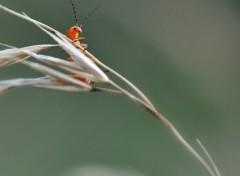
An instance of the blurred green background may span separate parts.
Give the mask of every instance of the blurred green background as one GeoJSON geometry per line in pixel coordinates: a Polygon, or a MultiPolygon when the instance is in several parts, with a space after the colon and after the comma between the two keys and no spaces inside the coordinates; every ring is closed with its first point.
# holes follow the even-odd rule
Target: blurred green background
{"type": "MultiPolygon", "coordinates": [[[[194,138],[199,138],[211,154],[219,167],[222,175],[238,176],[240,159],[240,106],[240,83],[239,79],[240,33],[240,6],[239,1],[229,0],[181,0],[140,0],[122,1],[112,0],[103,5],[98,11],[89,18],[83,29],[89,46],[88,50],[94,54],[104,62],[121,73],[143,90],[161,112],[172,121],[192,145],[201,152],[194,138]]],[[[186,176],[191,175],[198,176],[207,175],[202,168],[175,139],[164,126],[126,98],[116,95],[101,93],[71,93],[49,90],[29,88],[22,88],[13,90],[0,98],[0,175],[11,176],[68,176],[69,171],[75,168],[88,167],[99,165],[110,168],[127,169],[133,170],[147,176],[161,175],[176,176],[186,176]]],[[[1,0],[1,4],[19,12],[23,11],[32,17],[45,23],[65,33],[68,27],[74,24],[71,6],[68,0],[51,1],[47,0],[1,0]]],[[[33,25],[12,15],[0,12],[0,42],[20,47],[42,43],[54,43],[50,38],[33,25]]],[[[41,75],[20,64],[17,64],[0,70],[0,80],[24,77],[35,77],[41,75]]],[[[102,1],[98,0],[75,0],[78,15],[81,20],[102,1]]],[[[65,58],[65,54],[58,49],[47,52],[58,57],[65,58]]],[[[79,172],[79,176],[86,176],[79,172]]]]}

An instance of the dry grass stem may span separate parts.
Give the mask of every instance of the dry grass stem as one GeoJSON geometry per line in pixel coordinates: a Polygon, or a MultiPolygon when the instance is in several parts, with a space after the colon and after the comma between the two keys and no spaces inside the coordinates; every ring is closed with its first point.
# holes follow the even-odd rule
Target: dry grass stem
{"type": "Polygon", "coordinates": [[[204,146],[199,139],[196,139],[197,142],[205,154],[212,166],[216,174],[216,176],[221,176],[220,172],[217,166],[211,156],[207,150],[204,146]]]}
{"type": "MultiPolygon", "coordinates": [[[[88,79],[96,83],[108,85],[111,88],[104,88],[93,85],[86,84],[68,75],[47,66],[35,62],[23,61],[21,62],[24,64],[35,70],[40,72],[47,76],[47,77],[36,79],[19,79],[4,81],[0,81],[0,94],[4,93],[11,88],[25,86],[30,86],[53,89],[73,92],[84,91],[90,92],[91,91],[100,91],[112,93],[116,93],[124,95],[140,106],[164,124],[175,137],[187,150],[206,170],[209,176],[221,176],[214,162],[212,164],[214,169],[212,169],[204,159],[198,153],[182,136],[171,122],[159,112],[156,109],[149,99],[132,83],[120,74],[100,61],[93,55],[84,49],[77,43],[72,41],[58,31],[50,27],[49,26],[31,18],[25,14],[20,14],[5,7],[0,4],[0,10],[4,11],[31,22],[47,34],[73,59],[72,63],[50,56],[38,54],[35,54],[42,50],[35,51],[31,48],[34,46],[17,49],[18,48],[11,49],[7,51],[0,51],[0,65],[6,66],[19,61],[30,56],[46,64],[60,68],[64,70],[88,79]],[[109,78],[100,68],[101,67],[107,70],[118,78],[123,81],[134,91],[136,95],[129,92],[111,80],[109,78]],[[5,57],[5,59],[1,59],[5,57]]],[[[212,160],[210,156],[200,142],[200,145],[208,157],[210,161],[212,160]]],[[[45,49],[49,48],[53,45],[46,47],[45,49]]]]}
{"type": "MultiPolygon", "coordinates": [[[[144,94],[141,90],[140,90],[133,84],[127,79],[124,77],[119,73],[111,68],[105,64],[103,63],[93,55],[89,52],[86,50],[84,50],[84,54],[85,54],[90,58],[99,65],[113,74],[124,82],[130,87],[139,95],[142,100],[150,106],[155,109],[155,108],[151,102],[144,94]]],[[[78,45],[77,47],[80,47],[82,50],[82,47],[78,45]]]]}
{"type": "Polygon", "coordinates": [[[209,174],[211,176],[216,176],[212,169],[210,167],[207,163],[193,148],[182,136],[171,122],[154,108],[150,106],[141,100],[137,98],[130,93],[113,82],[110,82],[111,85],[120,91],[125,95],[138,104],[142,107],[147,111],[149,112],[155,117],[159,120],[166,126],[168,127],[168,128],[176,138],[191,154],[202,164],[209,174]]]}

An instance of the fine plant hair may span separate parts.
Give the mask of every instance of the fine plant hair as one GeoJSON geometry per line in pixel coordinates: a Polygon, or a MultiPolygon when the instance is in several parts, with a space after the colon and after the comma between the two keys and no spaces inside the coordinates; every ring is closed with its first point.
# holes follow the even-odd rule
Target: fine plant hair
{"type": "Polygon", "coordinates": [[[45,75],[43,77],[35,78],[20,78],[9,80],[4,80],[0,81],[0,95],[4,94],[13,88],[20,87],[29,86],[41,88],[58,90],[70,92],[105,92],[117,94],[125,96],[148,112],[166,126],[170,133],[172,133],[175,138],[200,164],[206,171],[206,175],[213,176],[220,176],[220,173],[212,159],[202,143],[198,142],[210,162],[210,164],[191,146],[168,119],[158,111],[149,99],[144,95],[145,94],[126,78],[119,73],[100,61],[100,60],[85,49],[77,42],[72,41],[63,34],[49,26],[43,23],[31,18],[25,14],[18,13],[4,6],[0,5],[0,10],[16,16],[32,23],[54,40],[57,44],[46,44],[29,46],[21,48],[18,48],[2,44],[2,45],[10,47],[8,49],[0,51],[0,68],[9,66],[17,63],[21,63],[45,75]],[[53,48],[54,47],[59,47],[67,53],[73,60],[73,62],[69,62],[62,59],[47,55],[37,54],[40,52],[47,49],[53,48]],[[134,94],[129,92],[127,89],[119,85],[108,77],[104,72],[104,70],[108,70],[109,74],[113,74],[117,78],[125,83],[125,85],[129,87],[133,90],[134,94]],[[98,84],[87,84],[70,76],[67,72],[78,75],[98,84]],[[26,61],[27,57],[31,57],[39,62],[26,61]]]}

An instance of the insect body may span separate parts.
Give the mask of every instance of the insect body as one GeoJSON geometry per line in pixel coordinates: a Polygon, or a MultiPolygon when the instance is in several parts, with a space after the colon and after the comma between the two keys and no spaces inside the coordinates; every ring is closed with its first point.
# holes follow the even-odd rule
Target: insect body
{"type": "MultiPolygon", "coordinates": [[[[78,26],[72,26],[74,27],[70,27],[67,31],[66,36],[74,42],[78,44],[84,48],[84,49],[88,47],[86,46],[88,45],[80,43],[80,41],[85,40],[85,37],[78,36],[82,33],[82,32],[81,28],[78,26]]],[[[90,84],[90,80],[79,76],[79,75],[74,74],[70,75],[74,78],[79,80],[87,84],[90,84]]],[[[67,59],[68,61],[73,62],[73,60],[68,54],[67,59]]]]}
{"type": "MultiPolygon", "coordinates": [[[[73,11],[74,15],[75,23],[76,23],[75,26],[70,27],[67,31],[66,34],[67,37],[72,40],[75,44],[79,45],[84,49],[88,48],[87,47],[87,44],[82,43],[80,42],[86,39],[86,38],[82,36],[80,36],[82,33],[82,27],[83,25],[90,16],[100,7],[103,3],[100,4],[87,15],[83,20],[79,26],[79,24],[77,18],[76,11],[73,3],[72,0],[69,0],[72,6],[73,11]]],[[[91,81],[85,78],[78,76],[80,75],[72,74],[71,76],[87,84],[90,84],[91,82],[91,81]]],[[[73,60],[68,54],[67,59],[68,61],[73,62],[73,60]]],[[[94,62],[93,60],[89,58],[92,62],[94,62]]],[[[107,2],[109,0],[107,0],[103,2],[107,2]]]]}
{"type": "MultiPolygon", "coordinates": [[[[82,30],[81,27],[77,26],[74,26],[70,27],[67,31],[66,36],[74,42],[78,44],[84,48],[84,49],[87,48],[87,44],[83,44],[79,42],[86,39],[85,37],[80,36],[78,36],[82,34],[82,30]]],[[[68,58],[69,61],[74,61],[70,58],[68,58]]]]}
{"type": "MultiPolygon", "coordinates": [[[[74,7],[73,2],[70,0],[69,0],[72,6],[74,14],[74,18],[75,18],[76,25],[69,28],[66,33],[66,36],[70,39],[75,43],[79,45],[83,48],[87,48],[87,44],[80,43],[82,42],[80,41],[87,39],[84,37],[80,36],[82,33],[82,26],[83,24],[87,19],[97,8],[95,8],[92,12],[91,11],[87,17],[85,17],[85,18],[81,24],[80,26],[78,23],[77,18],[76,11],[74,7]]],[[[87,84],[90,84],[91,82],[90,80],[79,76],[80,75],[72,74],[71,76],[87,84]]],[[[73,60],[68,54],[67,59],[68,61],[73,62],[73,60]]],[[[89,59],[93,62],[90,58],[89,59]]]]}

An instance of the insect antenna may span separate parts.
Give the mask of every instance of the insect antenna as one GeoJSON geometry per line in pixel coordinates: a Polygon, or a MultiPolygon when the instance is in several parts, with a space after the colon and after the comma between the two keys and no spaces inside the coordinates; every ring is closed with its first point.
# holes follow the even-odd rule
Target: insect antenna
{"type": "Polygon", "coordinates": [[[83,25],[94,12],[96,12],[96,10],[98,10],[102,5],[108,1],[110,0],[106,0],[102,2],[89,13],[82,21],[80,25],[81,28],[83,25]]]}
{"type": "Polygon", "coordinates": [[[72,6],[74,17],[76,25],[77,26],[79,26],[78,19],[77,20],[77,15],[75,7],[72,1],[73,0],[69,0],[72,6]]]}

